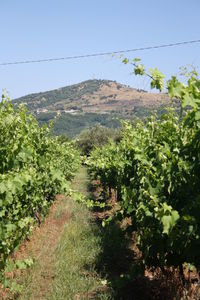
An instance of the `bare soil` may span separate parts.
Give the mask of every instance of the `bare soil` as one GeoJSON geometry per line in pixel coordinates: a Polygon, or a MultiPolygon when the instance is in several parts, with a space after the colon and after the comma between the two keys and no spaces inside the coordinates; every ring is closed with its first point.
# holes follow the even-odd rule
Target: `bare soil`
{"type": "MultiPolygon", "coordinates": [[[[29,298],[35,300],[46,299],[45,296],[48,292],[51,286],[51,284],[54,278],[55,270],[55,264],[53,261],[54,252],[57,246],[63,230],[65,224],[69,222],[71,216],[70,211],[70,201],[68,206],[67,203],[69,199],[63,195],[58,195],[55,202],[51,206],[49,213],[44,222],[38,227],[34,228],[33,232],[29,239],[23,241],[19,249],[12,255],[12,259],[21,260],[31,258],[35,260],[34,266],[34,270],[15,271],[7,275],[16,281],[21,284],[26,285],[26,290],[30,289],[32,293],[29,298]],[[34,285],[38,289],[33,289],[34,285]],[[25,277],[26,282],[23,281],[25,277]],[[56,214],[59,212],[58,217],[56,214]],[[28,277],[30,272],[30,278],[28,277]]],[[[18,294],[11,294],[7,289],[6,291],[0,290],[0,299],[14,299],[18,298],[18,294]]],[[[20,299],[27,299],[23,297],[23,292],[21,296],[20,294],[20,299]]]]}

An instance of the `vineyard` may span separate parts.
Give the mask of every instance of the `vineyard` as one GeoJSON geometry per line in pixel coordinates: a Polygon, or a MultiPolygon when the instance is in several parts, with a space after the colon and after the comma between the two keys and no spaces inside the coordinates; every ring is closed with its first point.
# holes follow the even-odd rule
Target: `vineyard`
{"type": "MultiPolygon", "coordinates": [[[[88,222],[85,231],[93,241],[95,251],[101,253],[99,240],[90,227],[92,223],[90,213],[95,218],[102,221],[103,228],[97,230],[99,235],[114,222],[118,224],[123,224],[123,236],[134,235],[137,248],[141,256],[140,272],[159,268],[164,274],[168,268],[178,271],[184,285],[185,281],[184,267],[189,266],[196,269],[196,275],[200,270],[199,250],[200,246],[200,93],[200,81],[195,70],[185,73],[186,79],[183,83],[174,76],[164,84],[164,76],[156,69],[147,71],[137,58],[131,62],[127,59],[123,59],[124,64],[132,63],[135,75],[149,76],[151,80],[151,87],[160,90],[165,88],[171,100],[171,105],[161,117],[155,114],[146,119],[135,122],[127,121],[122,121],[122,131],[118,140],[111,140],[101,147],[97,147],[89,152],[87,157],[81,155],[74,142],[65,142],[57,137],[52,137],[50,130],[46,125],[39,126],[34,116],[28,113],[24,105],[14,106],[7,97],[3,96],[0,106],[0,253],[0,280],[4,288],[11,287],[4,274],[13,268],[12,255],[22,242],[30,237],[34,227],[41,224],[47,215],[56,195],[62,193],[69,195],[73,194],[72,199],[91,208],[89,214],[81,207],[87,217],[88,222]],[[83,195],[72,190],[69,183],[73,178],[82,161],[86,165],[91,182],[95,181],[102,192],[103,197],[90,200],[88,195],[83,195]],[[114,197],[115,209],[111,209],[111,213],[107,213],[108,203],[114,197]]],[[[81,226],[74,223],[77,228],[80,240],[77,244],[79,248],[83,242],[81,231],[86,224],[85,217],[80,215],[81,226]]],[[[74,242],[73,227],[71,231],[65,230],[74,242]]],[[[106,286],[108,280],[97,279],[106,286]]],[[[88,253],[89,243],[84,251],[88,253]]],[[[58,255],[65,260],[62,252],[58,255]]],[[[95,253],[90,260],[94,261],[95,253]]],[[[66,242],[65,247],[70,247],[66,242]]],[[[116,254],[119,249],[115,248],[116,254]]]]}

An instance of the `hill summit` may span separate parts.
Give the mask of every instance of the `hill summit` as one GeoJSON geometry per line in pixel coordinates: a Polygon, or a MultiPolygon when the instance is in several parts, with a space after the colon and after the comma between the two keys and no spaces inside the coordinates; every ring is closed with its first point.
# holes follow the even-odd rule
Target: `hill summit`
{"type": "Polygon", "coordinates": [[[92,128],[99,125],[110,128],[117,128],[121,126],[119,119],[133,119],[135,116],[140,117],[147,116],[152,110],[157,109],[161,111],[169,102],[167,95],[159,93],[149,93],[143,90],[139,90],[110,80],[88,80],[80,83],[64,87],[49,91],[31,94],[17,99],[13,100],[14,104],[26,103],[28,108],[36,117],[40,123],[40,124],[47,123],[55,118],[53,131],[57,135],[66,135],[72,138],[80,134],[83,130],[92,128]]]}
{"type": "Polygon", "coordinates": [[[83,113],[87,113],[108,114],[113,113],[121,115],[129,115],[134,114],[134,110],[145,107],[150,108],[155,108],[167,103],[168,99],[165,94],[149,93],[143,90],[139,90],[110,80],[93,80],[89,80],[76,84],[49,91],[31,94],[14,100],[15,103],[20,103],[25,102],[31,112],[40,113],[56,112],[57,114],[66,113],[76,114],[83,113]]]}

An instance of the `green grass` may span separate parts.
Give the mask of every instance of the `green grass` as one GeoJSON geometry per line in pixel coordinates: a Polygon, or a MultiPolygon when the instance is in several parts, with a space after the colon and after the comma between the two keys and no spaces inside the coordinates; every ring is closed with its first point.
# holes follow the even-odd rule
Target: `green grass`
{"type": "MultiPolygon", "coordinates": [[[[97,225],[91,221],[91,212],[83,205],[72,200],[71,201],[71,219],[65,226],[55,253],[56,270],[55,279],[53,282],[51,290],[47,298],[48,300],[81,299],[112,299],[111,292],[105,285],[105,278],[103,278],[96,272],[96,264],[101,253],[101,234],[97,225]]],[[[86,168],[80,168],[76,176],[73,181],[72,186],[74,190],[82,193],[87,197],[89,194],[87,188],[89,181],[86,168]]]]}
{"type": "Polygon", "coordinates": [[[72,219],[65,227],[55,254],[56,266],[56,270],[55,279],[52,286],[51,292],[46,299],[52,300],[77,299],[112,299],[110,291],[105,285],[105,279],[101,278],[99,274],[96,272],[95,267],[96,261],[101,251],[101,241],[98,227],[94,224],[91,224],[90,215],[89,211],[82,205],[78,203],[73,203],[72,210],[72,219]]]}
{"type": "Polygon", "coordinates": [[[89,185],[90,180],[87,173],[87,169],[83,167],[81,167],[78,172],[72,183],[72,187],[73,189],[78,191],[82,193],[86,196],[89,196],[88,187],[88,183],[89,185]]]}

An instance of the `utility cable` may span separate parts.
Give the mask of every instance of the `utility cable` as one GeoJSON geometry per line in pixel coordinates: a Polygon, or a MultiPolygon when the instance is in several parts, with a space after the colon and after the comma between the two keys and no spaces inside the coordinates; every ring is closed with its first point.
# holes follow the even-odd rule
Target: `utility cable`
{"type": "Polygon", "coordinates": [[[16,65],[23,64],[39,63],[46,62],[60,61],[65,60],[80,59],[84,58],[97,57],[109,55],[120,54],[126,53],[133,52],[148,50],[163,48],[170,47],[185,45],[189,44],[200,43],[200,38],[199,40],[195,40],[179,42],[167,44],[157,45],[145,47],[129,49],[127,50],[122,50],[109,52],[105,52],[89,54],[84,55],[68,56],[64,57],[50,58],[34,60],[24,60],[20,61],[4,62],[0,63],[0,66],[16,65]]]}

